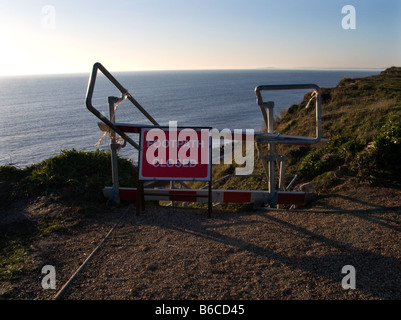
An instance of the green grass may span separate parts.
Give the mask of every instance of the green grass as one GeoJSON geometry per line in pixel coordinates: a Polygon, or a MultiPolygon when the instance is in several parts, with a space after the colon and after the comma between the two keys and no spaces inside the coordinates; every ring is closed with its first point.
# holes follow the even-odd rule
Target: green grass
{"type": "Polygon", "coordinates": [[[46,218],[37,222],[31,221],[14,224],[12,230],[6,230],[0,240],[0,281],[9,281],[17,278],[26,271],[23,266],[24,259],[28,254],[30,252],[31,244],[37,238],[45,237],[58,230],[62,229],[63,221],[60,217],[58,218],[46,218]]]}
{"type": "Polygon", "coordinates": [[[62,229],[63,223],[64,222],[57,218],[52,218],[54,219],[46,219],[42,221],[39,222],[36,226],[37,232],[40,237],[44,237],[47,236],[53,232],[62,229]]]}
{"type": "MultiPolygon", "coordinates": [[[[306,180],[317,179],[322,185],[334,176],[330,173],[342,170],[342,174],[375,183],[393,180],[392,177],[400,171],[401,167],[399,161],[401,157],[401,68],[392,67],[375,76],[352,79],[342,79],[335,88],[322,88],[323,115],[322,119],[323,135],[329,139],[328,143],[322,148],[307,148],[303,149],[292,147],[282,151],[289,159],[290,169],[300,173],[301,179],[306,180]]],[[[277,121],[277,132],[298,135],[303,132],[313,136],[313,126],[309,119],[311,116],[308,110],[304,110],[305,98],[299,105],[295,105],[277,121]],[[296,124],[289,126],[288,124],[293,122],[296,118],[296,124]]]]}
{"type": "Polygon", "coordinates": [[[24,258],[27,254],[28,250],[26,245],[20,243],[15,241],[8,243],[2,248],[0,258],[0,281],[9,281],[16,278],[21,275],[24,271],[23,264],[24,258]]]}
{"type": "MultiPolygon", "coordinates": [[[[45,160],[39,163],[23,169],[18,169],[11,165],[0,167],[0,198],[1,204],[8,204],[19,198],[43,195],[56,197],[64,200],[69,199],[80,201],[99,201],[103,200],[103,196],[102,191],[103,187],[112,184],[110,154],[107,152],[97,150],[88,152],[74,150],[64,150],[58,155],[45,160]]],[[[137,170],[133,163],[126,159],[118,158],[119,170],[119,181],[121,186],[136,186],[137,180],[137,170]]]]}
{"type": "MultiPolygon", "coordinates": [[[[330,88],[322,88],[322,118],[323,136],[330,140],[322,147],[312,147],[281,145],[277,147],[278,153],[287,157],[286,173],[299,174],[298,182],[307,182],[313,180],[318,183],[318,189],[327,191],[339,183],[341,179],[368,182],[372,184],[384,184],[400,185],[398,176],[401,171],[401,107],[401,67],[392,67],[377,75],[364,78],[342,79],[336,87],[330,88]]],[[[293,105],[276,119],[274,127],[276,133],[303,136],[315,136],[315,111],[313,107],[305,108],[310,98],[310,93],[307,93],[299,104],[293,105]]],[[[266,181],[259,179],[233,179],[218,187],[230,189],[267,189],[266,181]]],[[[255,174],[265,173],[255,152],[255,174]]],[[[221,177],[217,175],[214,179],[221,177]]]]}
{"type": "MultiPolygon", "coordinates": [[[[3,208],[15,201],[37,197],[45,196],[48,201],[55,201],[62,204],[67,203],[75,207],[82,216],[90,212],[100,204],[106,205],[102,192],[103,187],[112,184],[110,154],[103,151],[94,151],[88,152],[80,151],[74,150],[64,150],[58,155],[26,168],[19,169],[11,165],[0,167],[0,220],[3,208]]],[[[0,242],[0,281],[9,281],[17,278],[25,272],[23,265],[24,259],[30,251],[31,243],[36,239],[47,236],[63,228],[64,216],[50,217],[39,217],[14,223],[10,226],[0,228],[1,235],[0,242]]],[[[137,168],[128,160],[119,158],[119,173],[121,186],[137,186],[137,168]]]]}

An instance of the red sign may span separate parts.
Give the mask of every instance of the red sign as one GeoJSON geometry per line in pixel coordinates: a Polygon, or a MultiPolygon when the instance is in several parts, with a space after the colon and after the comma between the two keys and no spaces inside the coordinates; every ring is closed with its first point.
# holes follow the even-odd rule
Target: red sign
{"type": "Polygon", "coordinates": [[[209,181],[211,168],[211,140],[209,132],[209,128],[142,128],[141,133],[139,164],[139,180],[189,180],[209,181]]]}

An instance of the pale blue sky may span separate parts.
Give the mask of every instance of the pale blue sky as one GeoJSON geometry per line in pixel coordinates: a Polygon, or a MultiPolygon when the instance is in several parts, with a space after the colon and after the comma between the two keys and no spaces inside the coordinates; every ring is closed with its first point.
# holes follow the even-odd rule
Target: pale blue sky
{"type": "Polygon", "coordinates": [[[394,65],[401,66],[401,0],[395,0],[245,0],[116,0],[112,1],[66,0],[0,0],[0,37],[2,44],[0,56],[0,75],[19,74],[87,72],[95,62],[99,61],[113,71],[196,69],[247,69],[271,67],[280,68],[384,68],[394,65]],[[353,5],[356,10],[356,30],[344,30],[341,23],[344,16],[341,11],[344,5],[353,5]],[[54,14],[41,11],[47,5],[53,6],[54,14]]]}

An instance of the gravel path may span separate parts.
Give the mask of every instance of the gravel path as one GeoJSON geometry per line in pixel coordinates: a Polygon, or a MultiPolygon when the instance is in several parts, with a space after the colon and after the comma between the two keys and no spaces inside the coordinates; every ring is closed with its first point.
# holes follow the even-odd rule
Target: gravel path
{"type": "MultiPolygon", "coordinates": [[[[310,207],[293,211],[263,209],[250,212],[233,213],[215,210],[209,220],[205,209],[149,207],[141,216],[135,216],[134,209],[128,213],[64,295],[64,299],[133,299],[137,300],[180,299],[253,299],[401,299],[401,211],[400,202],[401,190],[365,187],[343,193],[336,193],[319,200],[310,207]],[[356,271],[356,289],[345,290],[342,286],[342,267],[352,265],[356,271]]],[[[57,289],[63,285],[109,231],[125,208],[114,211],[58,231],[34,244],[30,258],[57,267],[57,289]]],[[[52,299],[58,290],[44,290],[40,286],[41,277],[40,266],[31,262],[32,272],[22,279],[9,283],[1,283],[0,291],[5,299],[52,299]]]]}

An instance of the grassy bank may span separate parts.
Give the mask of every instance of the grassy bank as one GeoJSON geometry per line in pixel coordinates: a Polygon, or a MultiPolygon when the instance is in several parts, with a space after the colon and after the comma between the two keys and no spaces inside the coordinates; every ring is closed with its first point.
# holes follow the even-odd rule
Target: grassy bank
{"type": "MultiPolygon", "coordinates": [[[[401,67],[392,67],[382,72],[378,75],[364,78],[343,78],[335,88],[322,88],[322,116],[323,136],[329,140],[323,147],[305,147],[282,145],[278,146],[278,153],[287,157],[287,173],[295,173],[299,175],[298,182],[308,182],[312,180],[316,182],[318,191],[327,192],[333,187],[346,183],[366,183],[376,185],[400,186],[401,158],[401,67]]],[[[300,104],[293,105],[275,120],[275,133],[305,136],[315,136],[315,111],[313,107],[306,108],[311,96],[308,92],[300,104]]],[[[248,189],[267,189],[266,179],[242,179],[234,178],[219,186],[223,188],[248,189]]],[[[264,173],[263,169],[255,154],[255,173],[264,173]]]]}
{"type": "MultiPolygon", "coordinates": [[[[288,150],[287,154],[293,169],[298,171],[303,179],[308,180],[316,179],[322,188],[326,189],[347,179],[352,178],[376,184],[381,183],[398,184],[399,180],[397,176],[401,168],[400,158],[401,154],[401,68],[392,67],[378,75],[364,78],[342,79],[335,88],[324,88],[322,93],[323,113],[322,121],[324,136],[330,139],[323,148],[313,148],[309,150],[305,148],[288,150]]],[[[306,99],[304,99],[301,104],[291,107],[277,123],[279,132],[305,134],[305,123],[309,122],[311,109],[305,109],[306,99]]]]}
{"type": "MultiPolygon", "coordinates": [[[[0,197],[1,205],[7,205],[18,199],[45,195],[62,200],[73,200],[79,202],[90,202],[103,201],[102,188],[112,184],[110,154],[107,152],[97,150],[89,152],[80,151],[74,150],[64,150],[58,155],[23,169],[19,169],[11,165],[0,167],[0,197]]],[[[119,158],[119,177],[121,186],[136,186],[137,171],[132,162],[126,159],[119,158]]]]}
{"type": "MultiPolygon", "coordinates": [[[[62,230],[66,224],[77,223],[89,216],[97,213],[100,206],[105,207],[106,203],[102,193],[103,187],[112,184],[110,157],[109,153],[101,151],[88,152],[72,150],[64,150],[58,155],[23,169],[19,169],[11,165],[0,167],[0,281],[9,281],[17,278],[25,273],[26,259],[31,250],[31,244],[36,240],[45,237],[58,230],[62,230]],[[32,210],[34,214],[30,214],[32,210]]],[[[119,159],[120,185],[125,186],[135,186],[137,174],[134,165],[126,159],[119,159]]]]}

